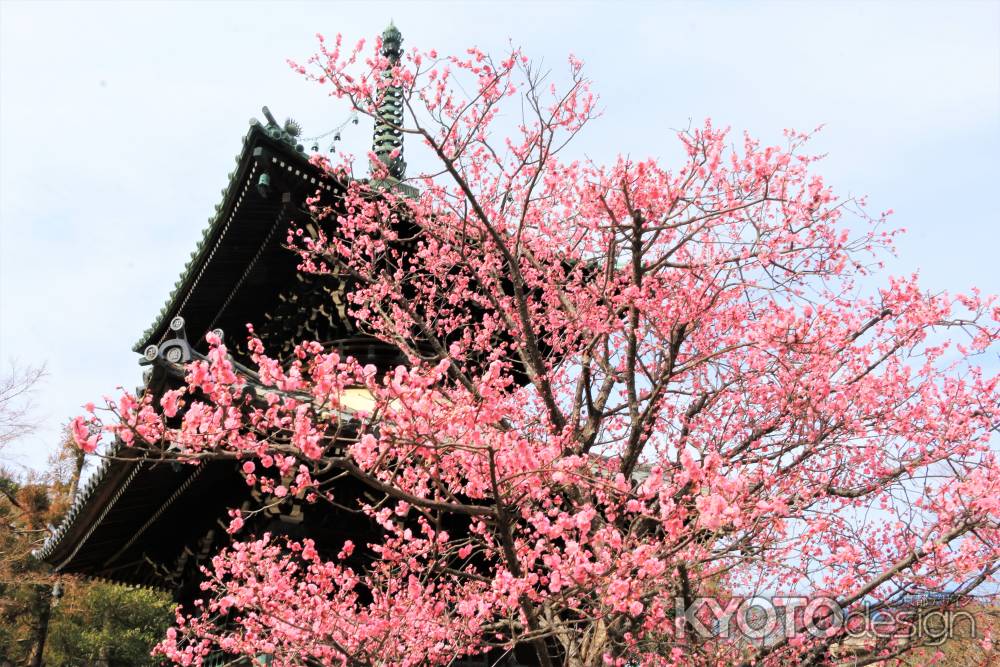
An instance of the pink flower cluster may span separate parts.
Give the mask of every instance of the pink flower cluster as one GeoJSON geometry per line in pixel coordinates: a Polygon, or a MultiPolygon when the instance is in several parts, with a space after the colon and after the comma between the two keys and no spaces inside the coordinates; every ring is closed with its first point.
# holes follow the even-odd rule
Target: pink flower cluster
{"type": "MultiPolygon", "coordinates": [[[[182,615],[159,651],[180,665],[201,664],[210,652],[272,657],[272,664],[447,664],[459,656],[522,645],[544,664],[776,665],[823,655],[838,639],[807,637],[755,646],[687,634],[676,601],[695,597],[795,592],[831,596],[846,607],[916,589],[972,591],[993,581],[1000,562],[1000,471],[990,437],[997,425],[1000,385],[976,360],[997,350],[999,309],[991,297],[926,293],[912,277],[896,277],[867,292],[893,235],[857,201],[839,199],[814,171],[816,158],[802,153],[809,136],[789,131],[786,146],[764,146],[747,136],[739,143],[710,123],[679,135],[686,157],[676,169],[624,156],[606,167],[569,156],[566,147],[593,116],[595,102],[577,59],[552,88],[517,50],[496,60],[474,49],[460,58],[413,50],[385,77],[386,59],[359,46],[345,54],[339,37],[299,69],[364,114],[376,115],[388,85],[403,87],[410,125],[438,167],[413,179],[420,196],[412,199],[353,180],[336,208],[313,207],[315,225],[288,233],[306,271],[349,278],[351,316],[366,331],[400,348],[411,362],[384,374],[305,341],[288,364],[266,356],[262,342],[251,338],[256,383],[235,372],[220,341],[211,340],[208,360],[190,365],[185,386],[162,395],[106,403],[114,419],[91,416],[72,425],[81,447],[93,452],[99,428],[130,445],[174,452],[182,461],[224,454],[238,459],[248,483],[279,500],[292,496],[334,506],[353,502],[380,538],[329,547],[250,534],[213,559],[200,608],[182,615]],[[322,482],[332,471],[350,477],[370,492],[350,499],[322,482]],[[370,394],[370,409],[350,409],[346,397],[362,388],[370,394]],[[344,451],[331,445],[347,426],[356,430],[344,451]]],[[[250,521],[235,512],[229,529],[239,537],[250,521]]]]}

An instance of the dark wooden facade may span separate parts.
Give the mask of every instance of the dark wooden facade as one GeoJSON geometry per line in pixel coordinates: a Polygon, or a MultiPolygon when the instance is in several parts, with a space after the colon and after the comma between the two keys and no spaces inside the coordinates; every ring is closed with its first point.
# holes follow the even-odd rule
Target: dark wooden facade
{"type": "MultiPolygon", "coordinates": [[[[244,360],[245,325],[252,322],[271,352],[283,355],[297,340],[318,340],[346,348],[383,366],[401,361],[391,349],[359,334],[343,310],[343,285],[333,278],[303,276],[297,269],[298,256],[284,246],[290,224],[308,221],[304,200],[318,193],[335,205],[344,185],[331,180],[310,163],[295,137],[275,122],[254,122],[249,129],[221,202],[162,310],[133,348],[157,360],[146,368],[143,391],[157,395],[181,382],[180,363],[207,351],[205,333],[221,328],[237,360],[244,360]],[[173,331],[170,323],[180,324],[183,317],[183,331],[173,331]],[[171,350],[186,342],[185,351],[171,350]]],[[[134,450],[113,447],[86,484],[67,516],[37,555],[58,570],[132,585],[149,586],[171,591],[182,601],[195,592],[198,568],[227,541],[228,509],[253,506],[257,501],[232,461],[217,461],[191,465],[156,459],[134,450]]],[[[293,504],[263,519],[265,529],[297,535],[357,536],[364,528],[353,519],[293,504]]]]}
{"type": "MultiPolygon", "coordinates": [[[[345,311],[347,286],[334,277],[305,275],[298,270],[299,256],[284,246],[290,226],[311,221],[305,201],[319,194],[322,203],[337,207],[345,186],[312,164],[299,140],[295,123],[279,124],[265,107],[266,122],[252,121],[219,205],[163,307],[133,347],[146,368],[140,390],[158,396],[183,382],[183,362],[208,352],[204,334],[220,328],[235,361],[246,362],[246,323],[252,323],[271,354],[285,358],[301,340],[317,340],[384,369],[405,362],[396,350],[360,333],[345,311]]],[[[36,555],[59,572],[169,591],[183,604],[196,599],[201,567],[228,542],[229,509],[255,509],[263,504],[231,459],[184,464],[113,445],[59,526],[36,555]]],[[[363,517],[322,504],[311,505],[289,498],[283,504],[258,515],[242,534],[268,532],[315,539],[322,549],[335,553],[346,538],[362,546],[378,538],[363,517]]],[[[391,179],[381,185],[414,192],[396,179],[403,177],[402,136],[388,124],[376,123],[372,150],[386,163],[391,179]]],[[[379,111],[400,126],[402,110],[398,98],[389,95],[379,111]]],[[[383,53],[398,58],[401,38],[393,26],[385,32],[383,53]]],[[[367,493],[356,482],[339,480],[338,497],[346,498],[367,493]]],[[[515,664],[513,653],[482,658],[482,664],[515,664]]],[[[481,664],[474,659],[460,664],[481,664]]]]}

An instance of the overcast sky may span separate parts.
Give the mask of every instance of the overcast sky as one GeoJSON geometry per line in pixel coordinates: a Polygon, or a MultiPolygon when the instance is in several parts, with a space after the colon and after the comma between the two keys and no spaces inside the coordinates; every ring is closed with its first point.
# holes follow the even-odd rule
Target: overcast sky
{"type": "MultiPolygon", "coordinates": [[[[842,194],[869,194],[872,210],[895,209],[895,224],[909,229],[890,268],[895,274],[920,270],[927,288],[961,291],[976,284],[988,292],[1000,292],[1000,3],[994,2],[596,3],[574,2],[383,3],[185,2],[0,2],[0,360],[48,364],[49,375],[36,406],[44,427],[4,456],[23,465],[40,465],[58,439],[59,427],[87,401],[139,383],[140,371],[130,347],[157,313],[215,208],[250,118],[266,103],[279,118],[294,116],[309,135],[320,134],[344,121],[347,110],[289,70],[285,58],[304,58],[314,51],[314,33],[344,33],[347,42],[376,35],[392,17],[404,35],[405,44],[457,53],[472,45],[497,52],[513,41],[534,59],[560,66],[570,52],[584,60],[605,112],[580,141],[580,150],[603,162],[620,153],[671,160],[676,153],[672,130],[706,118],[776,143],[787,126],[803,130],[826,124],[813,149],[830,155],[819,169],[842,194]]],[[[344,144],[361,152],[370,140],[370,127],[349,128],[344,144]]]]}

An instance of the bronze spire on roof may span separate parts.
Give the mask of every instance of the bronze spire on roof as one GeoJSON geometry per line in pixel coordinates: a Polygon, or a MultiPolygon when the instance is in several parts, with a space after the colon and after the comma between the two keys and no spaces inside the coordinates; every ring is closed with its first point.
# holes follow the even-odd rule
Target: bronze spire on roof
{"type": "MultiPolygon", "coordinates": [[[[377,110],[373,139],[373,151],[381,162],[386,165],[392,178],[400,180],[404,177],[406,164],[402,157],[403,141],[401,129],[403,125],[403,112],[402,89],[398,86],[389,86],[385,91],[377,110]]],[[[402,53],[402,35],[391,21],[389,25],[382,34],[382,55],[388,59],[389,64],[382,76],[386,78],[391,77],[391,68],[398,64],[402,53]]]]}

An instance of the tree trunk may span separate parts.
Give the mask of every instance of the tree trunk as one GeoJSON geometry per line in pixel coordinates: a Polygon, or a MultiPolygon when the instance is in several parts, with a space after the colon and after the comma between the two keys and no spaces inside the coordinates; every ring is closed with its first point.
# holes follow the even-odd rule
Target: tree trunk
{"type": "Polygon", "coordinates": [[[35,634],[34,649],[28,667],[43,667],[44,650],[51,612],[51,590],[48,585],[38,584],[35,588],[38,613],[35,634]]]}

